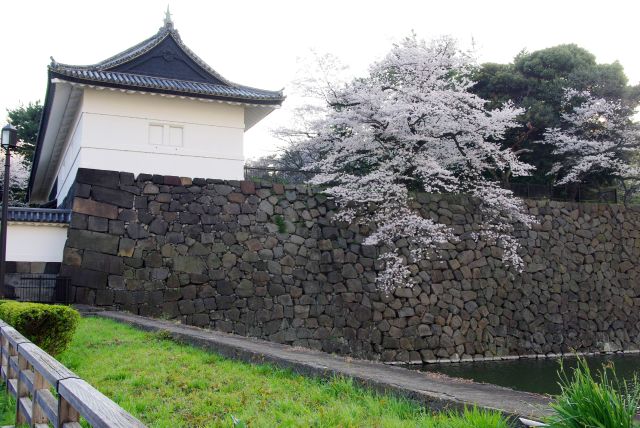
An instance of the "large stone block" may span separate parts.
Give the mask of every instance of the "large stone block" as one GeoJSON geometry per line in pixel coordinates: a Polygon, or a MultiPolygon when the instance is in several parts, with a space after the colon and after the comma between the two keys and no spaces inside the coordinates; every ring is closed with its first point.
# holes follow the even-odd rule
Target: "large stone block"
{"type": "Polygon", "coordinates": [[[87,220],[87,229],[92,231],[101,232],[108,232],[108,225],[109,221],[107,218],[101,217],[89,216],[87,220]]]}
{"type": "Polygon", "coordinates": [[[181,224],[195,224],[199,223],[200,219],[199,215],[187,212],[181,212],[179,215],[181,224]]]}
{"type": "Polygon", "coordinates": [[[166,234],[168,228],[168,224],[164,221],[162,219],[156,218],[151,223],[149,227],[149,231],[157,235],[162,235],[166,234]]]}
{"type": "Polygon", "coordinates": [[[178,307],[181,314],[184,315],[194,314],[195,312],[195,306],[193,301],[191,300],[182,300],[178,301],[178,307]]]}
{"type": "Polygon", "coordinates": [[[206,264],[201,257],[195,256],[176,256],[173,260],[173,269],[177,272],[182,272],[194,274],[202,274],[206,272],[206,264]]]}
{"type": "Polygon", "coordinates": [[[134,240],[148,238],[149,234],[142,224],[136,223],[130,223],[126,228],[129,237],[134,240]]]}
{"type": "Polygon", "coordinates": [[[239,297],[249,297],[254,295],[255,293],[255,288],[251,281],[244,279],[245,280],[241,280],[237,287],[236,292],[239,297]]]}
{"type": "Polygon", "coordinates": [[[70,229],[68,233],[67,246],[72,248],[90,250],[103,253],[116,255],[118,250],[119,237],[103,233],[90,231],[70,229]]]}
{"type": "Polygon", "coordinates": [[[72,209],[74,213],[78,213],[83,214],[110,219],[118,219],[118,207],[114,205],[76,197],[74,200],[72,209]]]}
{"type": "Polygon", "coordinates": [[[82,262],[82,251],[74,248],[65,247],[63,255],[63,263],[67,265],[74,266],[80,266],[82,262]]]}
{"type": "Polygon", "coordinates": [[[164,176],[164,184],[167,185],[178,186],[182,186],[182,181],[180,177],[174,176],[164,176]]]}
{"type": "Polygon", "coordinates": [[[77,171],[75,182],[82,183],[91,185],[95,185],[114,189],[118,188],[120,175],[118,172],[114,171],[91,169],[81,168],[77,171]]]}
{"type": "Polygon", "coordinates": [[[80,287],[84,287],[92,289],[104,289],[107,287],[108,279],[108,275],[106,272],[96,271],[91,270],[82,268],[74,268],[71,272],[71,284],[80,287]]]}
{"type": "Polygon", "coordinates": [[[97,201],[111,204],[123,208],[133,208],[134,195],[128,192],[122,190],[106,188],[98,186],[93,186],[91,190],[91,195],[93,199],[97,201]]]}
{"type": "Polygon", "coordinates": [[[96,293],[95,302],[96,306],[110,306],[114,304],[114,290],[97,290],[96,293]]]}
{"type": "Polygon", "coordinates": [[[93,251],[85,251],[82,260],[82,267],[88,269],[105,272],[115,275],[122,275],[124,271],[124,264],[121,257],[100,253],[93,251]]]}
{"type": "Polygon", "coordinates": [[[242,193],[246,195],[248,195],[255,194],[256,190],[255,187],[255,183],[251,181],[242,181],[240,184],[240,188],[242,193]]]}
{"type": "Polygon", "coordinates": [[[88,227],[88,216],[84,214],[82,214],[78,212],[73,212],[71,216],[70,227],[73,229],[87,229],[88,227]]]}
{"type": "Polygon", "coordinates": [[[118,251],[117,255],[124,257],[132,257],[134,253],[135,245],[135,241],[131,239],[122,237],[119,241],[118,251]]]}

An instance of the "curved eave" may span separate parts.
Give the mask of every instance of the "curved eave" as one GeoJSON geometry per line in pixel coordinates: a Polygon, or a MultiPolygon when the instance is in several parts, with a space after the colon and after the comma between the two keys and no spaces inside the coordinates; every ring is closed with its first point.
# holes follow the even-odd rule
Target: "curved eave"
{"type": "Polygon", "coordinates": [[[69,130],[77,111],[82,91],[68,83],[60,81],[54,82],[50,72],[47,87],[43,112],[34,153],[28,188],[28,198],[31,203],[40,203],[47,202],[49,194],[55,181],[55,174],[60,160],[59,156],[69,130]]]}
{"type": "Polygon", "coordinates": [[[31,193],[34,183],[35,177],[37,173],[37,166],[41,156],[42,138],[43,140],[44,131],[48,124],[50,116],[52,100],[55,92],[55,85],[52,85],[50,73],[48,73],[47,86],[45,97],[45,101],[43,107],[43,111],[40,122],[37,136],[36,145],[32,159],[32,166],[29,179],[27,193],[27,200],[31,201],[31,193]]]}
{"type": "Polygon", "coordinates": [[[249,105],[269,106],[275,108],[279,107],[285,99],[284,95],[277,98],[261,98],[253,97],[231,96],[216,94],[205,93],[197,91],[164,89],[153,86],[149,86],[121,84],[106,80],[85,79],[51,70],[50,73],[51,78],[56,78],[66,81],[91,86],[97,86],[124,90],[125,91],[135,91],[155,93],[211,100],[215,100],[233,103],[249,105]]]}

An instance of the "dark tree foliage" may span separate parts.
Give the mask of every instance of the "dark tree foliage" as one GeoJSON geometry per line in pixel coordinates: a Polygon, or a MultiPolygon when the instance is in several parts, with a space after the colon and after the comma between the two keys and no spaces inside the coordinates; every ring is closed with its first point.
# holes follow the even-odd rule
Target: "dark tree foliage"
{"type": "MultiPolygon", "coordinates": [[[[508,100],[512,100],[518,107],[524,107],[526,111],[519,119],[521,126],[510,131],[506,136],[503,146],[519,152],[522,160],[536,166],[532,179],[537,182],[548,183],[554,179],[546,174],[554,161],[551,151],[551,147],[533,142],[541,140],[546,129],[559,126],[561,114],[563,93],[566,88],[591,91],[593,95],[613,100],[619,100],[632,111],[640,104],[640,86],[628,86],[628,80],[620,63],[598,64],[593,54],[574,44],[566,44],[532,52],[521,51],[510,64],[502,64],[488,63],[481,66],[474,77],[477,82],[473,89],[476,94],[491,101],[491,107],[499,105],[508,100]]],[[[600,177],[600,184],[607,181],[606,177],[600,177]]],[[[502,180],[508,182],[509,178],[507,174],[502,180]]]]}
{"type": "Polygon", "coordinates": [[[16,150],[24,156],[24,161],[30,165],[32,161],[38,134],[41,117],[42,117],[43,107],[39,100],[26,105],[21,105],[13,109],[8,109],[7,111],[9,122],[17,128],[18,132],[19,146],[16,150]]]}
{"type": "Polygon", "coordinates": [[[245,170],[247,176],[252,179],[262,179],[281,182],[291,184],[306,183],[314,174],[314,172],[305,170],[306,166],[315,161],[322,159],[324,154],[310,151],[308,148],[301,144],[295,142],[280,148],[277,154],[265,156],[258,159],[246,161],[245,170]]]}

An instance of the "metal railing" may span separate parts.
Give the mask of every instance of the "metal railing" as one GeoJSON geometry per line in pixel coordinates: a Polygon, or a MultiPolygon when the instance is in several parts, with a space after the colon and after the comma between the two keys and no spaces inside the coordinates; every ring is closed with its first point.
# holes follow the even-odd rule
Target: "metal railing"
{"type": "Polygon", "coordinates": [[[46,427],[50,424],[56,428],[81,428],[80,419],[86,420],[92,427],[105,428],[141,428],[146,427],[142,423],[44,351],[27,339],[11,326],[0,319],[0,377],[4,381],[7,392],[16,399],[16,426],[25,424],[31,427],[46,427]]]}
{"type": "Polygon", "coordinates": [[[561,186],[555,186],[551,184],[525,183],[510,183],[507,187],[511,189],[515,196],[528,199],[550,199],[564,201],[587,202],[618,203],[618,194],[616,188],[601,188],[595,185],[585,184],[569,184],[561,186]]]}
{"type": "Polygon", "coordinates": [[[316,172],[296,169],[287,169],[271,167],[258,167],[244,166],[244,176],[245,180],[253,180],[257,179],[292,184],[301,184],[306,182],[316,174],[316,172]]]}
{"type": "Polygon", "coordinates": [[[18,284],[6,284],[7,292],[6,298],[26,302],[70,304],[70,278],[58,276],[57,274],[26,274],[21,276],[18,284]]]}

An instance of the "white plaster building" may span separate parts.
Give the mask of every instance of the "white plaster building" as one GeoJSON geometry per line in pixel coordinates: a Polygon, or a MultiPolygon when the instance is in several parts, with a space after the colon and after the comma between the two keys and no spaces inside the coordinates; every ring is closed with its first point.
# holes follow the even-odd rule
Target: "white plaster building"
{"type": "Polygon", "coordinates": [[[37,262],[41,263],[54,262],[61,262],[63,254],[63,248],[66,240],[68,225],[70,217],[70,211],[54,209],[9,208],[7,242],[8,260],[16,262],[37,262]]]}
{"type": "Polygon", "coordinates": [[[83,168],[188,177],[231,179],[242,179],[244,170],[243,133],[281,105],[284,99],[282,91],[268,91],[236,84],[218,74],[183,43],[167,11],[164,24],[155,35],[116,55],[94,65],[80,66],[62,64],[52,60],[48,70],[48,85],[29,185],[29,202],[49,208],[43,209],[12,209],[9,218],[7,260],[19,263],[31,263],[39,270],[42,263],[61,262],[70,215],[68,210],[73,196],[73,185],[78,169],[83,168]]]}
{"type": "Polygon", "coordinates": [[[63,205],[79,168],[86,168],[177,176],[229,179],[242,179],[244,162],[243,149],[243,133],[281,105],[284,98],[281,91],[267,91],[235,84],[222,77],[185,46],[167,13],[164,24],[154,36],[114,56],[94,65],[76,66],[52,62],[49,68],[49,79],[43,114],[29,186],[30,203],[63,205]]]}
{"type": "MultiPolygon", "coordinates": [[[[55,296],[50,286],[60,289],[57,277],[63,256],[71,214],[70,210],[33,208],[9,207],[8,215],[7,242],[7,258],[5,280],[5,288],[0,290],[0,294],[5,297],[29,300],[38,299],[48,300],[55,296]],[[43,294],[32,288],[23,289],[19,286],[33,287],[36,283],[48,289],[43,294]]],[[[63,286],[61,290],[64,295],[59,302],[66,301],[66,291],[63,286]]]]}

